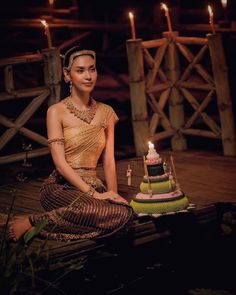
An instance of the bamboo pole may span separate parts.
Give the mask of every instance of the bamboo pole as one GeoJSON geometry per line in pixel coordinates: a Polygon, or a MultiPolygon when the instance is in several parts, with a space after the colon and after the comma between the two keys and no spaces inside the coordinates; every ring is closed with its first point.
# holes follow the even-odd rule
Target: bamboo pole
{"type": "Polygon", "coordinates": [[[159,39],[144,41],[142,41],[142,48],[152,48],[162,46],[166,43],[166,39],[164,37],[163,39],[159,39]]]}
{"type": "MultiPolygon", "coordinates": [[[[22,134],[31,139],[45,146],[47,146],[47,139],[41,135],[24,127],[20,127],[19,130],[22,134]]],[[[11,121],[6,117],[2,115],[0,115],[0,123],[4,126],[8,128],[16,128],[14,123],[11,121]]]]}
{"type": "Polygon", "coordinates": [[[205,109],[212,100],[213,98],[214,91],[213,90],[209,92],[206,97],[191,117],[189,118],[184,127],[186,128],[190,128],[199,116],[201,112],[205,109]]]}
{"type": "Polygon", "coordinates": [[[32,54],[20,56],[15,57],[5,58],[0,59],[0,66],[14,65],[19,64],[35,62],[39,62],[44,60],[43,59],[42,54],[38,53],[39,54],[32,54]]]}
{"type": "Polygon", "coordinates": [[[153,86],[153,84],[155,80],[160,66],[167,48],[167,43],[165,43],[165,44],[157,49],[154,60],[154,67],[150,70],[149,71],[146,80],[146,85],[147,89],[153,86]]]}
{"type": "Polygon", "coordinates": [[[194,82],[178,82],[175,84],[179,87],[182,87],[188,89],[207,90],[206,91],[216,90],[215,89],[215,87],[209,84],[205,84],[194,82]]]}
{"type": "Polygon", "coordinates": [[[14,127],[11,128],[5,131],[0,138],[0,151],[7,143],[18,131],[28,120],[39,107],[48,96],[49,92],[50,91],[45,91],[44,93],[34,99],[24,110],[16,120],[14,123],[14,127]]]}
{"type": "Polygon", "coordinates": [[[149,138],[149,140],[153,141],[157,141],[162,140],[166,138],[168,138],[174,135],[175,133],[175,131],[170,129],[171,130],[167,130],[151,135],[149,138]]]}
{"type": "Polygon", "coordinates": [[[34,88],[23,89],[15,91],[14,92],[14,93],[9,94],[4,92],[0,93],[0,101],[6,101],[16,99],[32,97],[40,95],[46,91],[47,89],[48,91],[48,87],[36,87],[34,88]]]}
{"type": "MultiPolygon", "coordinates": [[[[207,72],[201,64],[195,64],[194,67],[198,73],[206,82],[212,84],[210,85],[214,85],[214,80],[212,76],[207,72]]],[[[176,45],[177,46],[179,50],[187,60],[190,64],[194,59],[194,56],[190,50],[184,45],[177,42],[176,45]]]]}
{"type": "Polygon", "coordinates": [[[137,39],[135,40],[127,40],[126,43],[128,62],[129,73],[130,89],[130,93],[132,116],[132,120],[133,126],[135,147],[137,156],[142,155],[146,150],[147,141],[149,134],[147,104],[145,90],[144,67],[143,63],[142,44],[142,39],[137,39]]]}
{"type": "MultiPolygon", "coordinates": [[[[150,69],[153,69],[155,65],[155,62],[153,58],[149,52],[145,47],[143,50],[144,61],[145,60],[147,64],[150,69]]],[[[168,82],[168,80],[160,66],[159,65],[158,73],[160,80],[164,83],[168,82]]]]}
{"type": "Polygon", "coordinates": [[[187,80],[191,74],[192,71],[195,66],[199,63],[207,49],[208,49],[208,46],[206,45],[204,45],[200,50],[196,56],[194,57],[185,70],[180,79],[181,82],[187,80]]]}
{"type": "Polygon", "coordinates": [[[181,128],[181,131],[183,134],[195,136],[208,137],[206,138],[220,139],[221,137],[213,132],[211,131],[196,129],[190,129],[192,128],[187,129],[181,128]]]}
{"type": "Polygon", "coordinates": [[[50,89],[50,96],[48,101],[48,105],[52,105],[60,100],[60,87],[62,72],[61,62],[59,49],[57,48],[51,48],[49,49],[44,49],[42,52],[44,59],[44,77],[45,83],[50,89]]]}
{"type": "Polygon", "coordinates": [[[12,93],[14,89],[13,72],[12,65],[8,65],[4,67],[4,79],[5,91],[8,93],[12,93]]]}
{"type": "Polygon", "coordinates": [[[171,82],[165,82],[167,83],[158,84],[151,86],[147,87],[146,90],[147,93],[153,93],[163,91],[167,89],[171,88],[172,84],[171,82]]]}
{"type": "MultiPolygon", "coordinates": [[[[174,39],[178,36],[178,32],[164,32],[163,37],[167,38],[169,42],[168,48],[166,56],[166,66],[167,76],[174,86],[179,78],[180,74],[178,55],[178,53],[175,46],[174,39]]],[[[177,88],[173,86],[169,98],[169,116],[172,128],[178,131],[184,124],[184,117],[183,98],[180,94],[177,88]]],[[[187,144],[186,140],[182,134],[177,131],[171,139],[172,149],[175,150],[182,151],[187,148],[187,144]]]]}
{"type": "MultiPolygon", "coordinates": [[[[219,126],[218,126],[214,120],[205,113],[203,112],[199,112],[199,114],[203,120],[208,126],[216,135],[220,136],[221,132],[221,130],[219,126]]],[[[194,110],[198,111],[198,110],[200,106],[198,102],[192,94],[187,90],[183,88],[180,88],[180,89],[184,96],[188,101],[190,103],[194,110]]]]}
{"type": "MultiPolygon", "coordinates": [[[[25,159],[25,152],[20,152],[22,153],[18,153],[10,155],[0,157],[0,164],[4,164],[11,163],[25,159]]],[[[43,156],[49,154],[50,152],[47,146],[42,148],[36,149],[28,152],[28,158],[31,158],[43,156]]]]}
{"type": "Polygon", "coordinates": [[[165,129],[171,129],[171,125],[170,122],[167,117],[163,111],[160,107],[153,94],[149,93],[151,94],[148,94],[150,99],[148,99],[148,103],[150,104],[152,108],[156,113],[160,115],[161,119],[162,125],[164,128],[165,129]]]}
{"type": "Polygon", "coordinates": [[[212,35],[207,35],[208,40],[211,59],[216,88],[217,99],[218,103],[218,108],[220,116],[222,136],[224,155],[231,156],[235,156],[236,154],[235,134],[234,121],[230,92],[228,76],[228,71],[225,58],[221,35],[217,34],[212,35]]]}
{"type": "Polygon", "coordinates": [[[182,44],[191,45],[204,45],[208,43],[208,42],[207,38],[192,37],[188,37],[176,36],[175,41],[182,44]]]}

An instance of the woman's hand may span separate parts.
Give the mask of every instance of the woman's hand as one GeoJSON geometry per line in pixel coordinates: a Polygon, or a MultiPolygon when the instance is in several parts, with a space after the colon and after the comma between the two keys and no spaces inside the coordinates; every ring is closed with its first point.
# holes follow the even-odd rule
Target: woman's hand
{"type": "Polygon", "coordinates": [[[114,201],[117,202],[127,204],[129,203],[122,197],[118,194],[113,191],[109,191],[107,192],[101,193],[95,192],[94,195],[95,198],[103,200],[105,199],[109,199],[114,201]]]}

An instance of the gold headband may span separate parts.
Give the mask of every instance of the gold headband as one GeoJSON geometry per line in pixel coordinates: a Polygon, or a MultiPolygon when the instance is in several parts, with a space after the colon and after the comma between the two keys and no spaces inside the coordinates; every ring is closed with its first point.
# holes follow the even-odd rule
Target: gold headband
{"type": "Polygon", "coordinates": [[[95,60],[96,58],[96,53],[94,51],[90,50],[83,50],[75,52],[72,54],[71,55],[69,59],[69,63],[67,69],[70,70],[74,60],[76,57],[86,55],[91,55],[95,60]]]}

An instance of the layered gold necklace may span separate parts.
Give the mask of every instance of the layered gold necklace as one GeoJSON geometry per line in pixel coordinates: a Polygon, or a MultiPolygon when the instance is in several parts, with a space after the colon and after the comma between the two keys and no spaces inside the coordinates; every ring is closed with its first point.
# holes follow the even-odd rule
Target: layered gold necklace
{"type": "Polygon", "coordinates": [[[79,110],[73,103],[71,97],[69,97],[65,99],[63,101],[69,111],[75,116],[81,120],[89,124],[90,124],[94,117],[96,113],[97,105],[95,100],[91,97],[89,99],[89,104],[88,102],[89,109],[87,110],[79,110]]]}

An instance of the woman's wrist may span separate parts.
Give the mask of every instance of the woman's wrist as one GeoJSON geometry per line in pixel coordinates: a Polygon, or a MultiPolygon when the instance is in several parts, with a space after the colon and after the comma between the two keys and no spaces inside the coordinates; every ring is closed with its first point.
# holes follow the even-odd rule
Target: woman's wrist
{"type": "Polygon", "coordinates": [[[88,191],[86,191],[86,194],[90,196],[91,197],[93,197],[95,193],[95,189],[91,186],[90,186],[88,191]]]}

